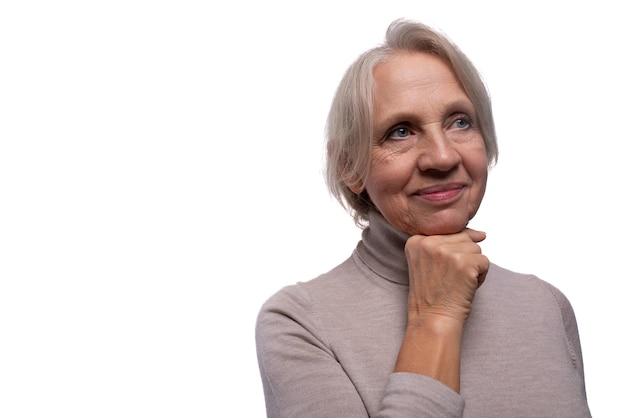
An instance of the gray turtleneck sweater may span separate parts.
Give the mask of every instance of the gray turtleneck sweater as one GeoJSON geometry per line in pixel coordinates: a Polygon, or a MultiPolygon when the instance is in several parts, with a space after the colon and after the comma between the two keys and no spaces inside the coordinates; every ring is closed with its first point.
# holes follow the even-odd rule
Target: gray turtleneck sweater
{"type": "Polygon", "coordinates": [[[371,213],[369,227],[363,231],[362,239],[350,258],[329,272],[313,280],[284,288],[269,299],[261,309],[257,323],[257,352],[264,390],[268,417],[477,417],[481,418],[524,417],[590,417],[585,391],[583,365],[576,320],[570,303],[556,288],[533,276],[514,273],[492,264],[485,282],[476,293],[472,310],[464,329],[461,359],[461,389],[459,394],[434,379],[418,374],[393,372],[398,351],[405,332],[408,289],[408,275],[404,246],[408,236],[395,230],[378,213],[371,213]]]}

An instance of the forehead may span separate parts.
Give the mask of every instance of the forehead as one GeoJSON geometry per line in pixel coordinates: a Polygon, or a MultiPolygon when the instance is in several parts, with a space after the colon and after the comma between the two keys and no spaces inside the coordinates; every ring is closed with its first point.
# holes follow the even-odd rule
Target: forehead
{"type": "Polygon", "coordinates": [[[443,85],[448,84],[460,87],[457,77],[451,68],[445,63],[443,59],[435,55],[423,52],[400,52],[392,55],[388,58],[377,65],[374,69],[373,74],[375,82],[375,93],[380,94],[385,94],[388,90],[410,88],[414,87],[443,85]]]}
{"type": "Polygon", "coordinates": [[[411,66],[413,71],[420,70],[420,69],[425,71],[431,69],[435,70],[444,68],[448,71],[451,71],[444,59],[432,53],[419,51],[394,51],[376,65],[374,69],[374,75],[376,76],[390,67],[397,68],[401,66],[406,68],[408,70],[411,66]]]}
{"type": "Polygon", "coordinates": [[[449,102],[465,102],[472,107],[469,99],[454,73],[442,59],[434,55],[421,52],[407,52],[395,54],[375,67],[373,74],[375,83],[374,92],[374,107],[376,120],[390,112],[411,110],[418,111],[433,107],[446,107],[449,102]]]}

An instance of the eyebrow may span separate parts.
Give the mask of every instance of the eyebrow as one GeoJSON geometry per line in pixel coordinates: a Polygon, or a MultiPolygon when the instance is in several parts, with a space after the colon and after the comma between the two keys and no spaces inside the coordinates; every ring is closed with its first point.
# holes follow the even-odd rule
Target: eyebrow
{"type": "MultiPolygon", "coordinates": [[[[374,132],[375,134],[381,130],[386,130],[404,121],[408,121],[420,119],[420,115],[416,115],[414,112],[408,111],[403,111],[396,113],[392,113],[379,122],[374,119],[373,124],[374,132]]],[[[449,102],[445,104],[444,113],[462,112],[467,113],[474,117],[476,112],[474,105],[469,99],[460,99],[449,102]]]]}

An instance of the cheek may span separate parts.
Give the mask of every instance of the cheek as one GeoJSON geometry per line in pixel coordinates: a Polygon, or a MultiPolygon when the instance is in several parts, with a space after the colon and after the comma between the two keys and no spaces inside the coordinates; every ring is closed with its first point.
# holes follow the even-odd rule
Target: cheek
{"type": "Polygon", "coordinates": [[[385,152],[379,152],[373,154],[370,172],[371,186],[378,189],[391,191],[396,190],[401,190],[410,179],[416,166],[409,156],[403,153],[385,152]]]}
{"type": "Polygon", "coordinates": [[[474,141],[474,146],[470,146],[461,152],[463,160],[463,165],[474,182],[479,183],[486,183],[489,169],[489,164],[486,152],[482,138],[479,138],[474,141]]]}
{"type": "Polygon", "coordinates": [[[488,163],[486,157],[482,159],[478,159],[470,169],[470,176],[472,177],[473,187],[473,191],[470,204],[471,210],[475,213],[480,205],[486,190],[486,186],[488,177],[488,163]]]}
{"type": "Polygon", "coordinates": [[[473,168],[471,176],[474,182],[476,182],[480,189],[485,190],[488,177],[488,172],[489,172],[486,160],[485,159],[484,164],[479,164],[473,168]]]}
{"type": "Polygon", "coordinates": [[[366,190],[375,203],[380,203],[384,204],[384,201],[391,199],[398,195],[402,194],[405,183],[397,169],[387,167],[383,169],[379,168],[371,171],[368,180],[365,185],[366,190]]]}
{"type": "Polygon", "coordinates": [[[365,183],[365,188],[376,207],[383,212],[399,210],[402,207],[407,206],[403,203],[404,199],[404,190],[408,181],[410,181],[414,168],[402,154],[384,153],[379,152],[373,155],[372,162],[369,175],[365,183]]]}

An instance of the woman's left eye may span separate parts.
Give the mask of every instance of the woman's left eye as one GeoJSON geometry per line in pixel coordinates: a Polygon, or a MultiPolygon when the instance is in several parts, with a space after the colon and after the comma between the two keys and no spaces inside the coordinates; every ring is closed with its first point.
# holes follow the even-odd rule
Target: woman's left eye
{"type": "Polygon", "coordinates": [[[465,129],[472,126],[471,120],[467,117],[462,117],[455,119],[452,124],[452,127],[458,129],[465,129]]]}

